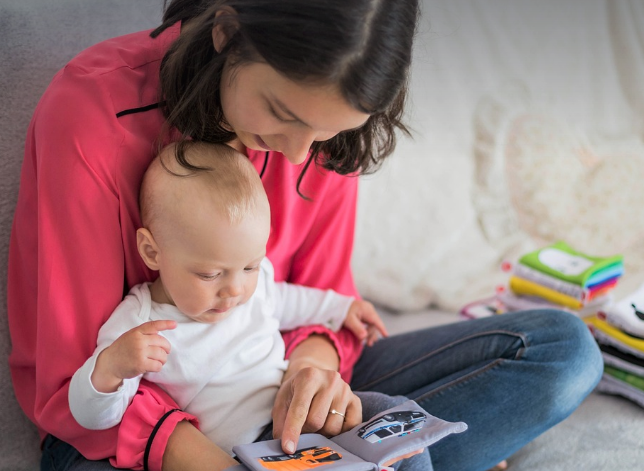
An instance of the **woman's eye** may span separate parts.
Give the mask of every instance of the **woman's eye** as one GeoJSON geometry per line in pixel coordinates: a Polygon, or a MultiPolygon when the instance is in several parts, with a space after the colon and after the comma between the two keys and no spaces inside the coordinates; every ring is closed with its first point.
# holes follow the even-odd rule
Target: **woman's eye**
{"type": "Polygon", "coordinates": [[[272,106],[269,106],[269,111],[278,121],[283,122],[289,122],[294,121],[294,120],[281,117],[275,110],[272,106]]]}

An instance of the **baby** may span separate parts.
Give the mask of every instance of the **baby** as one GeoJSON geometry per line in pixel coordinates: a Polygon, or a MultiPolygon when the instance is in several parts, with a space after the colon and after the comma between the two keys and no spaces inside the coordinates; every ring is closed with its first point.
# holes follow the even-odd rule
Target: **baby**
{"type": "Polygon", "coordinates": [[[144,176],[140,198],[142,227],[137,232],[137,246],[143,261],[150,269],[160,271],[155,282],[135,285],[100,330],[95,353],[73,376],[69,391],[70,408],[78,423],[89,429],[107,429],[119,423],[142,377],[159,385],[185,410],[199,418],[201,432],[230,454],[234,445],[255,441],[270,422],[273,404],[288,363],[284,359],[285,347],[279,331],[312,324],[322,324],[335,331],[344,326],[360,337],[364,337],[366,324],[369,328],[368,345],[374,342],[378,334],[387,335],[384,325],[370,303],[327,291],[274,281],[272,265],[265,256],[270,229],[270,207],[259,176],[245,156],[226,146],[190,142],[185,154],[190,163],[206,170],[188,171],[175,162],[173,145],[164,149],[152,163],[144,176]]]}

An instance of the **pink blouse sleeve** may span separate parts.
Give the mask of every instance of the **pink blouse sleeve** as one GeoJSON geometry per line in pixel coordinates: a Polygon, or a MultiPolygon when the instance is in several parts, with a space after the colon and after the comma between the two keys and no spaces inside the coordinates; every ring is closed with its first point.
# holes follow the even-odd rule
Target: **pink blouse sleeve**
{"type": "MultiPolygon", "coordinates": [[[[291,272],[289,282],[327,289],[333,289],[342,294],[359,297],[351,271],[351,259],[355,227],[358,183],[358,178],[342,176],[325,171],[324,176],[328,181],[324,193],[315,196],[317,214],[311,229],[292,261],[291,272]]],[[[287,357],[291,354],[295,347],[311,334],[322,334],[327,336],[335,346],[340,359],[340,373],[345,381],[350,382],[353,367],[359,357],[362,350],[361,342],[349,331],[344,329],[336,333],[320,326],[310,326],[287,332],[283,335],[287,348],[287,357]]],[[[314,168],[308,172],[317,172],[314,168]]]]}
{"type": "Polygon", "coordinates": [[[89,459],[109,458],[118,466],[141,469],[146,453],[151,470],[161,469],[161,460],[167,439],[179,420],[195,421],[193,417],[180,411],[172,399],[150,384],[143,384],[120,426],[105,431],[89,431],[78,425],[72,416],[68,404],[68,388],[71,376],[95,350],[98,330],[123,297],[125,253],[121,233],[119,195],[114,179],[117,152],[122,139],[109,120],[110,100],[100,88],[88,86],[81,72],[61,83],[63,72],[57,75],[38,106],[28,132],[18,201],[15,213],[10,246],[8,282],[8,309],[12,346],[10,362],[16,395],[23,409],[42,431],[50,433],[73,446],[89,459]],[[157,437],[152,443],[153,430],[157,437]]]}
{"type": "Polygon", "coordinates": [[[178,408],[172,399],[163,390],[153,383],[143,380],[136,395],[127,410],[119,427],[118,440],[115,456],[110,459],[111,464],[117,468],[157,470],[161,471],[163,455],[169,438],[179,421],[188,420],[198,428],[199,423],[195,417],[185,413],[178,408]]]}

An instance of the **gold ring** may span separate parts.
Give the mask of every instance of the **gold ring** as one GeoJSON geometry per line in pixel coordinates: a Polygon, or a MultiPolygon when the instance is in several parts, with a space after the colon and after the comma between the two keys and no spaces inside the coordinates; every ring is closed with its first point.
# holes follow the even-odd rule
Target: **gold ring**
{"type": "Polygon", "coordinates": [[[341,416],[346,419],[346,415],[334,409],[331,409],[329,413],[330,414],[338,415],[341,416]]]}

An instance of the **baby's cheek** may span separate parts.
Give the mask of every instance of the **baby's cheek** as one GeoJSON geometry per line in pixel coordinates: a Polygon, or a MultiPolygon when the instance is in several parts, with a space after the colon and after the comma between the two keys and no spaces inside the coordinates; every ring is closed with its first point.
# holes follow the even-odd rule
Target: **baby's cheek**
{"type": "Polygon", "coordinates": [[[181,304],[177,303],[177,308],[184,314],[189,317],[193,318],[212,308],[212,306],[208,305],[205,301],[191,297],[182,299],[183,302],[181,304]]]}

